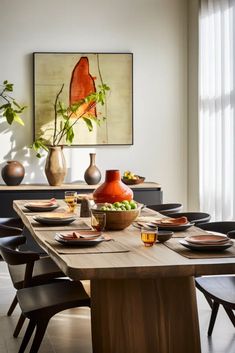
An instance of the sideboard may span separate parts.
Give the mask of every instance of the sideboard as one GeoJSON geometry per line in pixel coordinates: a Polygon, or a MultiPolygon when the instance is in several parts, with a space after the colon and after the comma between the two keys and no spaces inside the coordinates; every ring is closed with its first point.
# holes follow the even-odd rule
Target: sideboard
{"type": "MultiPolygon", "coordinates": [[[[84,181],[79,183],[64,184],[60,186],[52,186],[45,184],[23,184],[15,186],[0,185],[0,217],[11,217],[16,215],[13,209],[13,200],[17,200],[44,199],[52,198],[63,199],[65,190],[74,190],[81,194],[91,193],[100,185],[87,185],[84,181]]],[[[130,186],[134,193],[134,199],[139,202],[149,205],[158,204],[162,203],[162,194],[161,185],[157,183],[153,182],[144,182],[144,183],[137,185],[130,186]]]]}

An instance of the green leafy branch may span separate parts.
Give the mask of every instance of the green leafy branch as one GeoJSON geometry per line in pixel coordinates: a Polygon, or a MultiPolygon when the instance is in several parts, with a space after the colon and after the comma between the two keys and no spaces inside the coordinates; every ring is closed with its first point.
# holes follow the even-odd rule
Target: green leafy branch
{"type": "MultiPolygon", "coordinates": [[[[64,83],[62,86],[56,96],[54,104],[54,130],[52,136],[52,146],[59,146],[64,137],[67,144],[71,145],[73,141],[75,136],[73,128],[80,119],[84,121],[89,131],[92,131],[95,123],[99,126],[105,118],[101,118],[97,117],[90,112],[91,109],[95,107],[99,104],[104,105],[105,103],[107,91],[111,90],[106,84],[102,83],[102,84],[98,86],[98,92],[93,92],[84,98],[73,104],[66,107],[64,103],[59,99],[64,87],[64,83]],[[77,115],[78,109],[85,104],[87,105],[84,111],[77,115]]],[[[48,151],[48,141],[40,137],[34,141],[31,147],[35,150],[39,159],[42,155],[39,150],[48,151]]]]}
{"type": "Polygon", "coordinates": [[[13,87],[14,85],[6,80],[5,80],[1,86],[0,84],[0,102],[3,103],[0,107],[0,115],[4,116],[5,117],[8,124],[10,125],[14,122],[16,122],[20,124],[20,125],[24,125],[24,123],[20,116],[21,113],[25,110],[26,106],[22,106],[18,103],[16,101],[9,93],[13,92],[13,87]]]}

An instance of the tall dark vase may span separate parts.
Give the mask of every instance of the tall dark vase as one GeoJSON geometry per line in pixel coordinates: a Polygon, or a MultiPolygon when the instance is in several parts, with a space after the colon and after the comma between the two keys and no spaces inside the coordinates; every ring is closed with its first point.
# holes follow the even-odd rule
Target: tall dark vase
{"type": "Polygon", "coordinates": [[[85,172],[84,177],[85,180],[88,185],[93,185],[98,184],[101,179],[101,173],[99,169],[97,167],[95,163],[95,159],[96,155],[95,153],[90,153],[90,164],[88,168],[87,168],[85,172]]]}
{"type": "Polygon", "coordinates": [[[19,185],[23,179],[25,174],[25,170],[23,166],[20,162],[12,160],[11,161],[7,161],[7,164],[3,167],[1,172],[2,178],[7,185],[12,186],[19,185]]]}
{"type": "Polygon", "coordinates": [[[49,149],[48,155],[46,160],[45,171],[46,176],[49,184],[52,186],[59,186],[63,183],[66,173],[67,169],[66,168],[66,163],[65,158],[63,152],[63,147],[61,146],[50,146],[49,149]]]}
{"type": "Polygon", "coordinates": [[[105,182],[98,187],[93,193],[93,197],[96,203],[103,203],[107,202],[112,203],[119,201],[128,200],[132,200],[133,198],[133,191],[126,185],[121,181],[121,174],[119,170],[106,170],[106,173],[105,182]]]}

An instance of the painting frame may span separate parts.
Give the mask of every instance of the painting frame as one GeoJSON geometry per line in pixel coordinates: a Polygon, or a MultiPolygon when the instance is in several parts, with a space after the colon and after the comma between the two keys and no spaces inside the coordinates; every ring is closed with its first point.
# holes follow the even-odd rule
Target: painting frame
{"type": "MultiPolygon", "coordinates": [[[[78,62],[82,58],[87,57],[91,67],[93,67],[93,71],[91,75],[96,73],[95,64],[95,58],[99,58],[99,65],[101,62],[101,70],[106,83],[110,88],[110,93],[107,98],[107,106],[98,114],[108,115],[104,123],[93,132],[89,132],[86,126],[81,127],[81,125],[77,127],[77,139],[76,136],[76,130],[74,140],[70,147],[103,146],[129,146],[134,144],[133,127],[133,53],[123,52],[118,53],[102,52],[33,52],[33,132],[34,140],[43,135],[53,121],[53,102],[52,97],[55,97],[63,80],[70,82],[70,86],[68,83],[63,98],[67,103],[70,97],[69,87],[71,87],[71,79],[69,75],[72,71],[74,63],[78,62]]],[[[51,142],[48,140],[48,146],[51,142]]]]}

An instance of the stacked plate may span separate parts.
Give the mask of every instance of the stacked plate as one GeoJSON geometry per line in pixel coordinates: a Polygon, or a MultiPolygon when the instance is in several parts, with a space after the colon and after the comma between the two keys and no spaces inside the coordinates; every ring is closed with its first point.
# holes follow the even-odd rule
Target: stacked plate
{"type": "Polygon", "coordinates": [[[49,200],[32,201],[28,202],[25,205],[24,203],[24,207],[33,212],[38,212],[51,211],[57,209],[59,206],[54,198],[49,200]]]}
{"type": "Polygon", "coordinates": [[[78,230],[80,231],[73,231],[69,233],[56,233],[55,238],[55,240],[62,244],[72,246],[70,245],[79,246],[86,246],[84,247],[90,246],[94,246],[105,240],[107,240],[102,236],[101,232],[93,231],[82,231],[78,230]]]}
{"type": "Polygon", "coordinates": [[[75,221],[76,218],[74,214],[63,212],[52,212],[54,213],[50,213],[46,214],[34,216],[33,219],[39,223],[49,225],[64,225],[69,224],[74,221],[75,221]]]}
{"type": "Polygon", "coordinates": [[[232,246],[234,242],[225,235],[219,234],[221,235],[208,233],[209,234],[199,235],[195,235],[189,236],[182,240],[180,240],[180,243],[184,246],[188,248],[193,250],[210,251],[221,251],[226,249],[232,246]]]}

